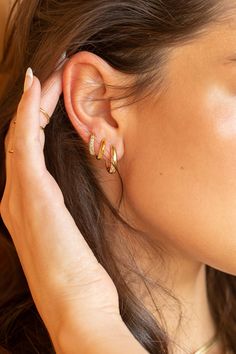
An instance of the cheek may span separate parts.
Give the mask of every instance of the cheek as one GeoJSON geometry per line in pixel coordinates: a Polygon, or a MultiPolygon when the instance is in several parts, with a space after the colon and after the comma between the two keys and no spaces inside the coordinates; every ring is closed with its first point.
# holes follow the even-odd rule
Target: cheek
{"type": "Polygon", "coordinates": [[[127,139],[127,169],[124,178],[127,204],[138,225],[145,229],[150,236],[167,247],[173,246],[181,252],[197,260],[227,272],[236,274],[236,116],[236,98],[230,97],[219,90],[213,89],[186,97],[179,95],[170,99],[166,98],[159,102],[154,109],[146,110],[139,119],[139,123],[135,133],[135,138],[127,139]],[[128,141],[135,141],[131,147],[128,141]]]}

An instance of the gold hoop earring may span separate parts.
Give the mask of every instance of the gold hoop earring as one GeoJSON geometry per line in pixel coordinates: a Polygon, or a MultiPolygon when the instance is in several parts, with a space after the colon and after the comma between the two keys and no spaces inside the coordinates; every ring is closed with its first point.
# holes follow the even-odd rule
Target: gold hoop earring
{"type": "Polygon", "coordinates": [[[102,140],[100,144],[99,151],[98,155],[96,155],[96,159],[98,160],[102,159],[103,156],[105,151],[106,141],[107,140],[103,139],[102,140]]]}
{"type": "Polygon", "coordinates": [[[105,161],[107,171],[111,174],[114,174],[116,172],[117,168],[117,161],[118,163],[117,157],[117,153],[115,148],[112,144],[110,150],[110,164],[108,167],[106,162],[105,161]]]}
{"type": "Polygon", "coordinates": [[[89,142],[89,151],[91,155],[95,155],[95,135],[93,134],[91,134],[89,142]]]}

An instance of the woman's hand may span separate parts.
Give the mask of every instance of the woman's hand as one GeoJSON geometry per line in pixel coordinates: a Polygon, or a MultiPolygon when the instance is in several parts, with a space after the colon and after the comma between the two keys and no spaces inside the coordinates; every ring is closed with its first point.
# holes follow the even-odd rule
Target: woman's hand
{"type": "MultiPolygon", "coordinates": [[[[103,353],[121,352],[122,343],[127,348],[132,348],[132,353],[139,351],[146,352],[130,333],[120,317],[117,291],[110,277],[98,262],[77,227],[72,217],[65,206],[62,192],[54,179],[46,169],[43,151],[44,143],[44,131],[39,127],[46,124],[46,119],[40,112],[40,106],[51,116],[62,91],[62,68],[53,73],[42,89],[38,78],[32,75],[32,85],[22,95],[16,114],[12,120],[5,140],[6,162],[6,184],[1,204],[1,216],[11,235],[29,285],[30,290],[38,310],[48,330],[57,352],[82,353],[90,347],[89,340],[93,335],[93,343],[98,347],[99,338],[103,353]],[[114,346],[115,335],[118,341],[113,351],[105,346],[109,344],[114,346]],[[14,153],[8,153],[12,148],[14,153]],[[111,333],[115,329],[116,333],[111,333]]],[[[26,83],[30,84],[30,76],[26,75],[26,83]]],[[[92,352],[97,352],[91,348],[92,352]]]]}

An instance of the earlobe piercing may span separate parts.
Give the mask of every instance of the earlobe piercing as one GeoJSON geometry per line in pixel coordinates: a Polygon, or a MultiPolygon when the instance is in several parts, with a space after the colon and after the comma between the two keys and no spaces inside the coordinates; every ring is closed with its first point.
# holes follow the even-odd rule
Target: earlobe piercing
{"type": "MultiPolygon", "coordinates": [[[[112,144],[110,150],[110,163],[108,166],[106,161],[105,160],[105,165],[107,170],[110,174],[114,174],[117,170],[117,162],[118,164],[117,153],[115,148],[112,144]]],[[[106,144],[106,140],[107,139],[103,138],[100,144],[99,149],[98,155],[96,155],[96,159],[98,160],[102,159],[103,156],[105,151],[106,144]]],[[[92,133],[90,137],[89,144],[89,151],[91,155],[95,155],[95,135],[92,133]]]]}
{"type": "Polygon", "coordinates": [[[98,160],[102,159],[103,156],[105,151],[106,142],[107,141],[103,138],[100,144],[99,151],[98,155],[96,155],[96,159],[98,160]]]}
{"type": "Polygon", "coordinates": [[[108,167],[106,162],[105,161],[107,171],[111,174],[115,173],[117,168],[117,153],[115,147],[112,145],[111,144],[110,157],[111,155],[110,160],[110,164],[108,167]]]}
{"type": "Polygon", "coordinates": [[[89,151],[91,155],[95,155],[95,145],[94,147],[95,139],[95,135],[93,134],[91,134],[89,142],[89,151]]]}

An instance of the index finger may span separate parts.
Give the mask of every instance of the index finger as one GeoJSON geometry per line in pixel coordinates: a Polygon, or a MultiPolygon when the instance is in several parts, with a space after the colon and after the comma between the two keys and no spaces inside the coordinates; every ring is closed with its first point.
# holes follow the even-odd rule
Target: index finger
{"type": "Polygon", "coordinates": [[[41,168],[45,168],[43,149],[40,142],[40,127],[42,119],[40,112],[41,106],[51,116],[53,113],[57,104],[59,97],[62,91],[62,68],[59,70],[54,72],[46,82],[41,90],[40,80],[35,76],[33,76],[32,70],[28,69],[28,78],[26,74],[26,80],[32,81],[32,85],[23,94],[17,110],[17,115],[15,128],[13,145],[14,147],[14,153],[17,154],[17,161],[20,157],[21,162],[24,161],[31,165],[31,167],[41,168]]]}

